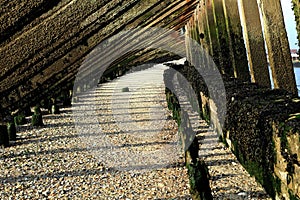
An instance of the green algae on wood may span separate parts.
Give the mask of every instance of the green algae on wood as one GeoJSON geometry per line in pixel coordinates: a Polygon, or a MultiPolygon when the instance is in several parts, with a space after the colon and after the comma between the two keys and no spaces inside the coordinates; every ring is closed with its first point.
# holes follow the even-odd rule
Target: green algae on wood
{"type": "Polygon", "coordinates": [[[43,126],[44,125],[43,122],[42,118],[42,114],[33,114],[32,117],[31,122],[32,126],[43,126]]]}
{"type": "Polygon", "coordinates": [[[16,128],[15,123],[9,122],[8,124],[7,122],[7,127],[9,139],[9,141],[16,141],[16,128]]]}
{"type": "Polygon", "coordinates": [[[15,125],[22,125],[27,123],[26,120],[26,118],[24,114],[18,114],[18,115],[14,117],[14,121],[15,125]]]}

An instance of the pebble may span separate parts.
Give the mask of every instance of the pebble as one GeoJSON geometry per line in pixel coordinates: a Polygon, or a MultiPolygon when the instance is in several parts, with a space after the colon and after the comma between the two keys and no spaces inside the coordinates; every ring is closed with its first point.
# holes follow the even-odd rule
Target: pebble
{"type": "Polygon", "coordinates": [[[247,193],[245,192],[241,192],[236,195],[243,196],[247,196],[247,193]]]}
{"type": "MultiPolygon", "coordinates": [[[[15,145],[1,150],[0,157],[0,199],[109,199],[190,199],[188,184],[187,170],[179,166],[175,166],[171,168],[162,167],[157,169],[142,171],[123,171],[117,170],[101,161],[87,145],[81,140],[73,122],[72,112],[72,108],[62,108],[60,114],[54,115],[51,114],[43,116],[45,127],[34,128],[29,124],[18,126],[17,131],[18,139],[15,145]]],[[[99,102],[107,102],[107,104],[102,106],[99,110],[104,123],[102,128],[108,133],[120,133],[120,138],[117,134],[111,135],[115,142],[121,144],[125,144],[125,139],[131,144],[137,143],[138,137],[134,138],[115,125],[111,107],[111,102],[108,95],[99,97],[99,102]]],[[[151,103],[151,98],[162,98],[160,102],[165,110],[165,115],[170,115],[164,100],[164,87],[153,87],[150,92],[159,93],[143,99],[143,94],[137,94],[132,97],[136,99],[132,106],[135,107],[132,111],[140,114],[134,116],[138,125],[145,126],[149,122],[145,121],[137,121],[143,118],[148,119],[150,117],[142,112],[148,112],[148,108],[138,108],[146,105],[144,101],[151,103]]],[[[166,138],[170,138],[177,133],[175,129],[176,123],[170,118],[166,124],[166,133],[159,133],[159,137],[165,142],[166,138]],[[163,138],[166,134],[170,135],[163,138]]],[[[103,92],[110,93],[112,88],[117,84],[113,81],[102,85],[103,92]]],[[[159,75],[162,81],[162,68],[156,68],[153,72],[159,75]]],[[[159,145],[148,145],[150,148],[159,148],[159,145]]],[[[143,147],[146,151],[148,147],[138,146],[133,150],[143,147]]],[[[141,89],[136,89],[131,91],[141,92],[141,89]]],[[[177,160],[183,164],[182,157],[177,160]]],[[[149,91],[148,85],[144,91],[149,91]]],[[[132,80],[132,75],[128,78],[132,80]]]]}
{"type": "MultiPolygon", "coordinates": [[[[43,116],[45,127],[34,128],[29,124],[18,126],[18,139],[13,146],[0,150],[0,199],[95,199],[99,198],[106,199],[123,199],[127,200],[136,199],[191,199],[189,192],[189,182],[182,155],[177,161],[180,163],[169,168],[165,167],[144,171],[121,171],[107,165],[96,156],[79,137],[73,121],[72,108],[62,108],[60,114],[56,115],[49,114],[43,116]]],[[[200,154],[208,166],[211,178],[210,182],[214,199],[236,199],[240,198],[249,199],[271,199],[262,188],[244,169],[229,150],[219,143],[208,142],[200,145],[200,154]]],[[[144,90],[128,86],[132,92],[137,92],[132,97],[132,113],[139,113],[131,116],[140,127],[148,124],[146,114],[149,110],[140,105],[151,105],[150,99],[154,98],[164,107],[167,121],[165,132],[158,133],[156,141],[164,142],[173,137],[177,130],[177,124],[170,118],[171,114],[166,108],[166,103],[164,99],[164,86],[156,87],[145,87],[144,90]],[[149,90],[157,94],[147,97],[141,92],[149,90]]],[[[134,144],[139,138],[126,133],[130,127],[117,127],[112,114],[110,94],[117,84],[116,80],[100,86],[98,101],[103,103],[98,109],[99,123],[105,122],[101,127],[115,143],[125,146],[128,151],[141,150],[140,146],[132,147],[123,144],[134,144]]],[[[131,80],[137,81],[143,73],[136,72],[117,79],[121,83],[129,84],[131,80]],[[126,76],[129,80],[123,80],[126,76]]],[[[161,76],[164,68],[160,66],[149,71],[145,70],[153,78],[155,74],[161,76]]],[[[214,136],[217,142],[219,136],[209,131],[202,135],[204,143],[208,133],[209,142],[214,136]]],[[[142,150],[152,149],[151,145],[147,147],[142,146],[142,150]]],[[[200,122],[202,126],[206,126],[205,122],[200,122]]],[[[161,146],[152,145],[157,149],[161,146]]],[[[145,83],[145,79],[139,82],[145,83]]],[[[192,123],[196,125],[200,123],[192,123]]]]}
{"type": "Polygon", "coordinates": [[[158,187],[161,188],[163,188],[165,185],[161,183],[158,183],[158,187]]]}

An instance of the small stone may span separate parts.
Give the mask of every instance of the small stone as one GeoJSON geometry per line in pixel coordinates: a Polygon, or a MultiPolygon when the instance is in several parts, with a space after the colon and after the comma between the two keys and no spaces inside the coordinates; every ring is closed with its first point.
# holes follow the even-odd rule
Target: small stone
{"type": "Polygon", "coordinates": [[[241,192],[236,195],[240,196],[247,196],[247,193],[245,192],[241,192]]]}
{"type": "Polygon", "coordinates": [[[158,183],[158,187],[161,188],[163,188],[165,185],[162,183],[158,183]]]}

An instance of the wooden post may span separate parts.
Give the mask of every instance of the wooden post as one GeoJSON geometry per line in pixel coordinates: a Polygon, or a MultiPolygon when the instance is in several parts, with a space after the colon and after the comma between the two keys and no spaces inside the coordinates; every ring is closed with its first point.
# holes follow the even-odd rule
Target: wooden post
{"type": "Polygon", "coordinates": [[[226,22],[224,13],[223,4],[222,0],[212,0],[213,9],[214,13],[214,18],[216,26],[216,30],[218,39],[220,46],[220,66],[223,73],[228,75],[232,77],[234,76],[234,73],[230,46],[229,38],[226,27],[226,22]]]}
{"type": "Polygon", "coordinates": [[[9,145],[9,138],[7,126],[5,123],[1,122],[0,123],[0,148],[1,146],[6,147],[10,146],[9,145]]]}
{"type": "Polygon", "coordinates": [[[224,13],[226,21],[226,26],[229,37],[230,48],[232,58],[232,62],[234,70],[234,76],[239,79],[243,81],[250,82],[250,72],[249,72],[247,56],[244,42],[241,23],[239,13],[238,4],[237,0],[223,0],[223,5],[224,13]]]}
{"type": "Polygon", "coordinates": [[[250,67],[251,76],[252,80],[260,85],[265,86],[271,89],[271,84],[266,54],[266,50],[264,44],[263,31],[262,33],[261,22],[257,2],[252,0],[238,0],[240,5],[240,10],[241,20],[244,30],[244,34],[246,46],[247,47],[248,59],[250,67]]]}
{"type": "Polygon", "coordinates": [[[209,174],[208,169],[204,161],[200,159],[198,154],[199,150],[199,145],[197,137],[193,138],[189,138],[189,134],[192,129],[187,111],[181,111],[180,115],[181,117],[181,140],[183,145],[183,149],[185,149],[185,144],[191,139],[193,139],[192,143],[187,149],[185,153],[185,160],[186,166],[188,170],[188,174],[190,181],[190,192],[193,200],[212,200],[213,198],[211,193],[211,189],[209,183],[209,178],[208,180],[209,174]]]}
{"type": "Polygon", "coordinates": [[[202,60],[203,65],[205,70],[213,66],[212,60],[209,58],[212,54],[211,38],[210,33],[210,28],[208,24],[207,14],[207,10],[206,4],[205,2],[201,2],[201,7],[200,7],[198,19],[199,33],[200,42],[204,52],[201,52],[202,60]]]}
{"type": "Polygon", "coordinates": [[[199,9],[198,18],[198,26],[200,42],[204,50],[208,51],[208,52],[210,51],[210,47],[209,30],[207,26],[207,21],[206,14],[205,5],[206,4],[202,3],[199,9]]]}
{"type": "Polygon", "coordinates": [[[270,64],[272,71],[272,75],[275,88],[279,88],[284,89],[296,95],[298,94],[295,78],[294,70],[290,52],[290,49],[286,31],[284,21],[280,0],[257,0],[263,16],[263,22],[266,41],[268,49],[269,59],[270,64]]]}
{"type": "Polygon", "coordinates": [[[293,9],[295,17],[296,23],[296,27],[298,34],[298,47],[300,44],[300,1],[298,0],[292,0],[293,5],[293,9]]]}
{"type": "Polygon", "coordinates": [[[34,114],[32,116],[31,122],[32,126],[43,126],[44,124],[43,125],[42,113],[40,107],[40,105],[36,105],[34,108],[34,114]]]}
{"type": "Polygon", "coordinates": [[[16,127],[14,121],[13,123],[11,119],[10,122],[7,123],[7,127],[8,131],[7,129],[8,133],[9,141],[16,141],[16,127]]]}
{"type": "Polygon", "coordinates": [[[185,34],[185,38],[186,52],[186,57],[189,62],[191,62],[192,59],[190,45],[190,40],[191,36],[189,30],[190,32],[190,25],[188,22],[185,26],[185,30],[186,30],[185,34]]]}
{"type": "Polygon", "coordinates": [[[204,5],[204,13],[205,17],[204,26],[204,40],[205,38],[207,45],[208,43],[207,49],[209,53],[209,55],[213,56],[212,43],[210,29],[209,21],[208,16],[208,4],[207,0],[205,0],[204,5]]]}
{"type": "Polygon", "coordinates": [[[209,29],[209,35],[211,43],[210,42],[211,48],[211,54],[216,65],[222,73],[223,73],[221,69],[220,68],[220,50],[220,44],[218,38],[216,29],[216,25],[214,17],[213,4],[212,0],[206,0],[207,21],[209,29]]]}
{"type": "MultiPolygon", "coordinates": [[[[197,22],[198,34],[199,42],[203,49],[203,51],[206,51],[208,48],[206,41],[204,38],[204,10],[203,5],[199,3],[199,6],[197,10],[197,16],[196,14],[197,22]]],[[[200,63],[201,67],[205,69],[208,65],[207,66],[206,60],[207,60],[205,52],[201,52],[200,50],[200,63]]]]}
{"type": "Polygon", "coordinates": [[[50,113],[53,114],[59,114],[60,113],[59,108],[59,106],[57,104],[57,99],[58,98],[55,97],[51,98],[51,108],[50,113]]]}

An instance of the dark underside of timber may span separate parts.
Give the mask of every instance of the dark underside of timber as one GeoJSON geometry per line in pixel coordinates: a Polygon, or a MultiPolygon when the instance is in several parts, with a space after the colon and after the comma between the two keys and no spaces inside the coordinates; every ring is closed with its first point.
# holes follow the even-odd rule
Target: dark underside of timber
{"type": "MultiPolygon", "coordinates": [[[[56,97],[62,91],[71,87],[80,66],[88,54],[102,41],[122,31],[138,27],[163,27],[178,30],[186,23],[199,1],[168,0],[150,1],[136,0],[91,1],[57,0],[53,1],[37,0],[38,1],[28,0],[20,2],[3,0],[0,4],[0,64],[1,68],[0,75],[0,111],[2,119],[17,109],[21,110],[39,103],[42,99],[56,97]]],[[[114,68],[118,67],[120,62],[128,67],[149,61],[174,59],[174,55],[154,49],[145,50],[124,55],[109,67],[114,68]]]]}

